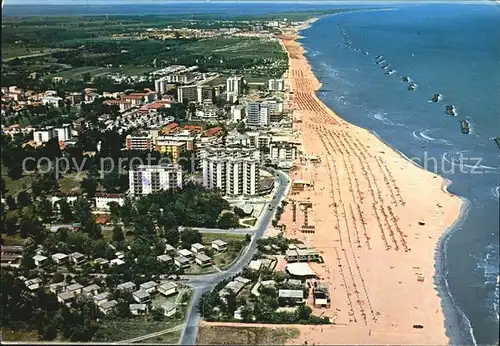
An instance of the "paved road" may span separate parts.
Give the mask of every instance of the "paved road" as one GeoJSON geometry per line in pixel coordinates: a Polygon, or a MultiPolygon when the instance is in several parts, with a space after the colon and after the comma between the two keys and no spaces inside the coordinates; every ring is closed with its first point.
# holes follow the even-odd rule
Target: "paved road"
{"type": "MultiPolygon", "coordinates": [[[[197,276],[189,279],[189,283],[194,289],[194,293],[187,311],[187,318],[185,326],[180,339],[180,344],[185,345],[193,345],[195,344],[201,319],[201,315],[198,311],[198,304],[202,294],[213,289],[217,283],[231,277],[240,272],[247,266],[255,253],[257,248],[257,240],[260,239],[271,222],[274,215],[275,209],[271,210],[265,208],[254,229],[254,235],[249,245],[247,246],[245,251],[229,269],[223,272],[197,276]]],[[[270,203],[275,205],[281,202],[288,192],[289,186],[289,177],[284,173],[277,170],[279,186],[275,192],[275,199],[270,203]]]]}

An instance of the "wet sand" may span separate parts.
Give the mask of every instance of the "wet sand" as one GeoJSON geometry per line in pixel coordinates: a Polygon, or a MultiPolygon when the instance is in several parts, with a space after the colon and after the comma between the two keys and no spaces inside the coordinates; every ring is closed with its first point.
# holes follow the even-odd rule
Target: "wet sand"
{"type": "Polygon", "coordinates": [[[402,344],[445,344],[449,342],[445,329],[441,301],[433,282],[436,249],[439,238],[459,215],[462,202],[459,198],[446,192],[444,179],[418,167],[366,130],[346,122],[321,102],[314,93],[322,86],[314,75],[299,43],[297,31],[290,31],[279,37],[288,54],[290,64],[286,82],[291,91],[287,96],[289,110],[293,110],[294,130],[301,135],[302,145],[299,162],[291,174],[292,180],[309,184],[301,191],[293,189],[281,220],[286,227],[286,236],[300,239],[321,253],[325,263],[311,265],[323,282],[328,284],[331,298],[331,307],[314,309],[314,313],[330,317],[334,320],[334,325],[322,326],[296,326],[300,331],[300,337],[289,343],[328,344],[365,343],[402,344]],[[301,230],[306,218],[299,201],[313,202],[308,214],[308,223],[315,226],[315,233],[303,233],[301,230]],[[297,207],[294,220],[292,209],[295,201],[297,207]]]}

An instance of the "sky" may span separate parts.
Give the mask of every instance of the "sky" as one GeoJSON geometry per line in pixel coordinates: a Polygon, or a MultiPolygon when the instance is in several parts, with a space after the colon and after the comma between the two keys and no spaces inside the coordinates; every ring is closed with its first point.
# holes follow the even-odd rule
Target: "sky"
{"type": "MultiPolygon", "coordinates": [[[[104,5],[127,4],[156,3],[189,2],[202,2],[207,0],[4,0],[4,5],[13,4],[33,4],[40,5],[41,1],[47,5],[83,5],[87,4],[92,5],[104,5]]],[[[358,2],[356,3],[365,2],[378,2],[382,3],[386,2],[396,2],[394,1],[368,0],[347,1],[345,0],[296,0],[279,0],[277,1],[295,2],[300,3],[323,2],[339,3],[358,2]]],[[[399,0],[398,2],[425,2],[418,0],[399,0]]],[[[239,1],[223,0],[209,0],[213,2],[222,1],[238,2],[239,1]]],[[[433,0],[436,2],[441,2],[445,1],[450,2],[453,0],[433,0]]],[[[462,1],[458,0],[452,2],[472,2],[469,0],[462,1]]],[[[477,2],[483,2],[489,0],[477,0],[477,2]]],[[[253,1],[251,0],[238,0],[241,1],[253,1]]],[[[273,2],[273,0],[265,2],[273,2]]]]}

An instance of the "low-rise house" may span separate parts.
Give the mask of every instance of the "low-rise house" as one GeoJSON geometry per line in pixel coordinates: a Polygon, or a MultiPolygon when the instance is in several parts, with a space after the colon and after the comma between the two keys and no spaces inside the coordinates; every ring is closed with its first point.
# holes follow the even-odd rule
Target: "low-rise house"
{"type": "Polygon", "coordinates": [[[61,282],[49,284],[49,291],[53,293],[54,294],[58,294],[64,291],[68,285],[65,281],[61,281],[61,282]]]}
{"type": "Polygon", "coordinates": [[[115,300],[110,300],[112,301],[108,301],[99,306],[99,310],[105,315],[113,311],[113,308],[119,303],[115,300]]]}
{"type": "Polygon", "coordinates": [[[191,252],[195,253],[199,253],[204,251],[205,246],[199,243],[194,243],[196,244],[192,244],[191,248],[191,252]]]}
{"type": "Polygon", "coordinates": [[[132,295],[133,299],[138,303],[147,303],[151,302],[151,298],[149,293],[143,290],[141,290],[134,292],[132,295]]]}
{"type": "Polygon", "coordinates": [[[140,290],[143,290],[149,293],[150,294],[155,293],[157,290],[158,283],[153,281],[150,281],[140,284],[140,290]]]}
{"type": "Polygon", "coordinates": [[[93,296],[99,294],[100,288],[98,285],[94,284],[82,288],[82,293],[86,296],[93,296]]]}
{"type": "Polygon", "coordinates": [[[296,249],[288,249],[290,250],[286,250],[285,254],[285,258],[287,261],[288,262],[294,262],[298,261],[298,254],[296,249]]]}
{"type": "Polygon", "coordinates": [[[26,287],[31,291],[35,290],[42,286],[43,281],[39,278],[35,278],[33,279],[27,280],[24,282],[26,287]]]}
{"type": "Polygon", "coordinates": [[[59,265],[67,262],[68,258],[68,255],[61,253],[55,253],[57,254],[53,254],[51,257],[54,262],[59,265]]]}
{"type": "Polygon", "coordinates": [[[275,287],[277,283],[275,282],[277,281],[271,280],[264,280],[266,281],[261,281],[260,283],[262,287],[275,287]]]}
{"type": "Polygon", "coordinates": [[[127,291],[132,292],[134,289],[135,291],[136,285],[132,282],[129,281],[118,285],[117,285],[116,289],[120,291],[127,291]]]}
{"type": "Polygon", "coordinates": [[[190,263],[189,259],[186,258],[182,256],[179,256],[174,258],[174,263],[177,267],[182,268],[186,268],[190,267],[190,263]]]}
{"type": "Polygon", "coordinates": [[[259,271],[262,265],[262,262],[259,260],[253,260],[249,262],[248,268],[255,271],[259,271]]]}
{"type": "Polygon", "coordinates": [[[304,297],[304,292],[305,291],[301,290],[300,290],[278,289],[278,299],[281,305],[287,305],[302,304],[305,302],[304,297]]]}
{"type": "Polygon", "coordinates": [[[116,258],[110,261],[110,265],[111,267],[114,266],[119,266],[125,264],[125,261],[121,260],[123,259],[116,258]]]}
{"type": "Polygon", "coordinates": [[[123,259],[125,256],[122,252],[118,251],[119,252],[115,252],[115,256],[119,259],[123,259]]]}
{"type": "Polygon", "coordinates": [[[137,316],[137,315],[141,315],[147,313],[147,304],[130,304],[129,307],[131,314],[137,316]]]}
{"type": "Polygon", "coordinates": [[[225,287],[219,292],[219,295],[222,301],[226,302],[226,296],[230,294],[230,290],[231,291],[236,295],[238,295],[245,285],[241,282],[236,281],[232,281],[228,283],[227,283],[225,287]]]}
{"type": "Polygon", "coordinates": [[[69,255],[71,261],[76,265],[78,265],[84,262],[85,258],[86,257],[82,254],[78,252],[75,252],[69,255]]]}
{"type": "Polygon", "coordinates": [[[20,254],[2,254],[0,258],[1,263],[1,267],[8,267],[19,268],[21,265],[23,256],[20,254]]]}
{"type": "Polygon", "coordinates": [[[243,310],[243,306],[238,307],[236,310],[235,310],[233,315],[234,319],[239,320],[243,320],[242,314],[243,310]]]}
{"type": "Polygon", "coordinates": [[[93,299],[96,305],[100,306],[106,302],[108,301],[109,293],[110,292],[105,292],[98,294],[93,297],[93,299]]]}
{"type": "Polygon", "coordinates": [[[161,255],[157,256],[157,260],[160,262],[172,262],[172,257],[168,255],[164,254],[165,255],[161,255]]]}
{"type": "Polygon", "coordinates": [[[195,258],[195,262],[202,267],[206,267],[212,265],[212,261],[210,257],[202,253],[198,253],[195,258]]]}
{"type": "Polygon", "coordinates": [[[227,250],[227,244],[226,242],[219,239],[212,241],[212,248],[215,250],[219,252],[222,252],[227,250]]]}
{"type": "Polygon", "coordinates": [[[320,284],[316,287],[314,287],[313,292],[313,298],[314,304],[315,306],[324,307],[324,306],[329,307],[330,305],[330,297],[327,284],[320,284]]]}
{"type": "Polygon", "coordinates": [[[106,259],[102,258],[98,258],[94,260],[94,263],[100,266],[109,265],[109,261],[106,259]]]}
{"type": "Polygon", "coordinates": [[[48,258],[42,255],[36,255],[32,257],[36,266],[39,267],[43,266],[46,262],[47,263],[48,258]]]}
{"type": "Polygon", "coordinates": [[[174,294],[177,292],[177,288],[178,286],[176,283],[169,281],[162,284],[158,287],[158,292],[164,295],[165,296],[169,296],[174,294]]]}
{"type": "Polygon", "coordinates": [[[166,302],[160,307],[162,307],[164,311],[164,315],[168,317],[175,315],[176,311],[176,304],[172,302],[166,302]]]}
{"type": "Polygon", "coordinates": [[[83,286],[82,285],[78,283],[74,283],[67,286],[65,292],[70,292],[74,295],[76,296],[80,294],[81,294],[83,286]]]}
{"type": "Polygon", "coordinates": [[[304,287],[304,284],[302,280],[298,279],[295,279],[291,278],[286,280],[286,285],[291,286],[297,286],[304,287]]]}
{"type": "Polygon", "coordinates": [[[125,198],[124,194],[114,193],[107,193],[97,192],[95,195],[95,199],[96,209],[99,210],[103,210],[107,211],[110,209],[109,204],[113,202],[117,203],[118,205],[123,206],[125,199],[125,198]]]}
{"type": "Polygon", "coordinates": [[[191,259],[193,257],[193,253],[190,251],[186,249],[181,249],[177,251],[178,255],[184,257],[188,259],[191,259]]]}
{"type": "Polygon", "coordinates": [[[175,249],[172,245],[168,244],[166,244],[165,247],[165,254],[167,254],[171,255],[175,254],[175,249]]]}
{"type": "Polygon", "coordinates": [[[242,283],[244,285],[246,285],[250,283],[251,281],[250,279],[239,276],[234,279],[234,281],[236,281],[242,283]]]}
{"type": "Polygon", "coordinates": [[[59,293],[57,297],[58,302],[62,304],[66,304],[75,300],[75,295],[71,292],[65,291],[60,293],[59,293]]]}

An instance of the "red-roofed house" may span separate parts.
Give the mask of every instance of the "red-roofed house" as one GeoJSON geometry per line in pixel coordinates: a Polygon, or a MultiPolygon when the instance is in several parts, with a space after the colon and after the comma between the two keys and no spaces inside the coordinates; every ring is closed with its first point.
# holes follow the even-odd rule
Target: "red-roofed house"
{"type": "Polygon", "coordinates": [[[103,101],[103,104],[112,105],[116,105],[119,107],[120,111],[120,112],[124,112],[129,109],[132,108],[132,103],[123,99],[119,100],[107,100],[103,101]]]}
{"type": "Polygon", "coordinates": [[[179,127],[180,126],[176,123],[171,123],[162,128],[162,132],[161,130],[162,134],[166,134],[170,133],[179,127]]]}
{"type": "Polygon", "coordinates": [[[101,210],[109,210],[109,203],[114,202],[116,202],[118,205],[123,206],[125,197],[124,194],[114,193],[107,193],[97,192],[96,194],[95,192],[95,197],[96,209],[101,210]]]}
{"type": "Polygon", "coordinates": [[[183,127],[184,129],[192,132],[201,133],[202,131],[202,127],[198,125],[184,125],[183,127]]]}
{"type": "Polygon", "coordinates": [[[215,128],[211,128],[206,131],[205,132],[203,135],[205,137],[210,137],[218,135],[222,133],[223,129],[222,127],[213,127],[215,128]]]}

